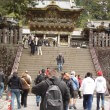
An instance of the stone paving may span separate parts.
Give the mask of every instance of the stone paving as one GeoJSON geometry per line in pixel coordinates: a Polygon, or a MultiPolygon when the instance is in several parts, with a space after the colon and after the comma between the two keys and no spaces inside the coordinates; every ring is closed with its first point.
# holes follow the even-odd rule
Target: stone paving
{"type": "MultiPolygon", "coordinates": [[[[23,107],[19,110],[39,110],[39,109],[36,105],[35,96],[33,95],[29,95],[28,98],[28,107],[27,108],[23,108],[23,107]]],[[[4,97],[2,101],[0,98],[0,110],[8,110],[8,108],[7,108],[9,104],[9,102],[4,100],[6,99],[4,97]]],[[[77,110],[83,110],[82,101],[82,99],[78,99],[77,101],[76,108],[77,106],[77,110]]],[[[105,110],[110,110],[109,105],[110,107],[110,97],[108,98],[106,98],[105,105],[105,110]]],[[[94,97],[93,101],[92,110],[96,110],[96,98],[94,97]]],[[[15,110],[17,110],[16,100],[15,103],[15,110]]]]}

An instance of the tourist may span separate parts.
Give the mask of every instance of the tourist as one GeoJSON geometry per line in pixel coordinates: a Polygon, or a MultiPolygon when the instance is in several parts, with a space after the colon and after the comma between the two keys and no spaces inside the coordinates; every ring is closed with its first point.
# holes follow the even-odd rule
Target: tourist
{"type": "Polygon", "coordinates": [[[75,76],[75,71],[71,71],[71,77],[73,88],[74,89],[72,97],[73,101],[73,104],[71,104],[71,107],[75,108],[73,109],[77,109],[76,106],[77,97],[78,97],[79,84],[78,80],[75,76]]]}
{"type": "MultiPolygon", "coordinates": [[[[82,83],[82,80],[79,74],[78,76],[79,88],[80,88],[82,83]]],[[[78,90],[78,94],[80,99],[82,98],[81,93],[81,92],[82,91],[78,90]]]]}
{"type": "Polygon", "coordinates": [[[21,105],[25,107],[27,107],[27,97],[30,90],[31,80],[30,76],[27,74],[27,72],[23,73],[21,77],[22,87],[21,100],[21,105]]]}
{"type": "Polygon", "coordinates": [[[102,102],[101,104],[102,110],[106,110],[104,108],[104,100],[105,92],[107,88],[106,84],[106,80],[103,76],[103,75],[102,71],[98,71],[97,74],[98,76],[95,80],[95,86],[97,99],[97,109],[95,110],[100,110],[100,105],[99,107],[100,103],[100,98],[102,102]]]}
{"type": "Polygon", "coordinates": [[[45,72],[46,76],[48,77],[50,70],[50,68],[47,68],[45,72]]]}
{"type": "Polygon", "coordinates": [[[3,72],[3,70],[4,69],[0,68],[0,98],[2,98],[2,95],[4,91],[4,86],[5,76],[3,72]]]}
{"type": "Polygon", "coordinates": [[[67,85],[63,82],[65,81],[62,81],[62,80],[58,78],[58,75],[56,71],[55,70],[51,70],[49,76],[47,77],[50,77],[46,80],[45,80],[38,84],[32,87],[32,93],[33,93],[42,97],[41,103],[40,106],[40,110],[44,110],[45,108],[44,107],[45,105],[43,107],[44,102],[45,104],[44,100],[45,95],[47,90],[49,86],[50,85],[46,82],[53,83],[55,84],[53,85],[57,85],[59,87],[62,94],[63,101],[64,109],[61,110],[66,110],[66,107],[65,106],[69,103],[70,97],[67,85]]]}
{"type": "Polygon", "coordinates": [[[93,95],[95,87],[95,83],[93,79],[91,78],[91,74],[93,74],[89,72],[86,74],[86,78],[84,78],[84,80],[82,82],[80,89],[83,93],[83,106],[84,110],[92,110],[92,109],[93,95]]]}
{"type": "MultiPolygon", "coordinates": [[[[74,89],[72,83],[72,81],[70,77],[70,74],[66,72],[67,73],[61,74],[63,75],[62,78],[65,83],[66,83],[70,93],[70,95],[72,99],[74,89]]],[[[70,100],[70,107],[69,107],[71,110],[71,98],[70,100]]],[[[68,110],[68,105],[66,105],[66,110],[68,110]]]]}
{"type": "Polygon", "coordinates": [[[31,55],[34,55],[35,53],[35,44],[34,40],[31,40],[30,46],[31,48],[31,55]]]}
{"type": "Polygon", "coordinates": [[[58,70],[59,72],[62,71],[63,66],[64,62],[64,58],[61,53],[57,56],[57,58],[56,59],[58,67],[58,70]]]}
{"type": "MultiPolygon", "coordinates": [[[[45,80],[46,78],[45,74],[45,70],[43,69],[42,68],[41,73],[38,74],[34,81],[35,85],[36,85],[45,80]]],[[[40,102],[41,101],[41,97],[38,95],[36,95],[36,103],[38,107],[40,102]]]]}
{"type": "Polygon", "coordinates": [[[35,51],[37,51],[38,39],[38,37],[36,35],[34,39],[35,43],[35,51]]]}
{"type": "Polygon", "coordinates": [[[23,44],[25,50],[26,49],[28,48],[28,36],[26,34],[23,38],[23,42],[24,46],[23,44]]]}
{"type": "Polygon", "coordinates": [[[38,39],[38,44],[37,42],[38,50],[37,52],[39,52],[36,54],[41,55],[42,55],[42,51],[41,46],[42,48],[43,43],[41,39],[38,39]]]}
{"type": "Polygon", "coordinates": [[[9,78],[8,84],[10,88],[11,94],[11,106],[12,110],[16,110],[14,108],[14,102],[16,96],[18,108],[19,110],[21,108],[20,99],[20,89],[22,89],[21,81],[19,77],[18,78],[18,73],[16,72],[15,71],[10,79],[9,78]]]}

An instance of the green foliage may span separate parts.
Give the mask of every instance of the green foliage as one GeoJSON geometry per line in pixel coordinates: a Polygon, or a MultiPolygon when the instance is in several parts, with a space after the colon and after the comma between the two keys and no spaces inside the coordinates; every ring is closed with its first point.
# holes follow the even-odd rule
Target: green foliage
{"type": "Polygon", "coordinates": [[[27,12],[28,4],[33,0],[0,0],[0,11],[2,16],[6,15],[7,17],[7,15],[13,17],[14,17],[20,20],[23,19],[24,19],[25,16],[27,12]]]}
{"type": "Polygon", "coordinates": [[[82,6],[84,6],[84,11],[80,17],[80,18],[77,24],[82,27],[82,25],[84,25],[87,20],[109,20],[110,18],[110,1],[108,0],[77,0],[77,5],[82,6]]]}
{"type": "Polygon", "coordinates": [[[2,67],[5,74],[6,78],[7,79],[11,72],[13,65],[15,57],[15,55],[16,51],[8,48],[5,47],[7,46],[2,46],[4,47],[0,47],[0,67],[2,67]]]}

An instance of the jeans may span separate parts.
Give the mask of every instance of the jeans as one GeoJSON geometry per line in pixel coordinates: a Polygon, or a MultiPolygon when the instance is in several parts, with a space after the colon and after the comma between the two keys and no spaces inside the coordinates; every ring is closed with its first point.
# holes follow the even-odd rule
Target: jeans
{"type": "Polygon", "coordinates": [[[1,98],[4,90],[4,83],[2,81],[0,84],[0,96],[1,98]]]}
{"type": "Polygon", "coordinates": [[[64,110],[68,110],[69,106],[68,108],[69,104],[67,102],[65,103],[64,103],[63,107],[64,105],[64,110]]]}
{"type": "Polygon", "coordinates": [[[63,67],[62,63],[58,63],[58,71],[62,71],[62,67],[63,67]]]}
{"type": "Polygon", "coordinates": [[[29,91],[29,89],[24,89],[22,94],[21,95],[21,105],[25,107],[27,107],[27,98],[29,91]]]}
{"type": "Polygon", "coordinates": [[[36,98],[36,103],[41,101],[41,97],[37,95],[36,98]]]}
{"type": "Polygon", "coordinates": [[[87,95],[83,95],[83,108],[87,110],[92,110],[93,95],[91,94],[85,94],[87,95]]]}
{"type": "Polygon", "coordinates": [[[20,90],[18,89],[11,89],[11,106],[12,110],[14,110],[14,102],[15,96],[16,96],[18,108],[19,110],[21,108],[20,101],[20,90]]]}
{"type": "Polygon", "coordinates": [[[101,104],[103,108],[104,106],[104,93],[97,93],[97,110],[100,110],[100,106],[99,108],[100,102],[100,97],[102,102],[101,104]]]}

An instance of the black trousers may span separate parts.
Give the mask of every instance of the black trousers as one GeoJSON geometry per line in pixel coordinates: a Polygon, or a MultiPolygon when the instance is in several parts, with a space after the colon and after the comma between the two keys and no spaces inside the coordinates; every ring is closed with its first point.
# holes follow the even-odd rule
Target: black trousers
{"type": "Polygon", "coordinates": [[[25,107],[27,107],[27,98],[29,91],[29,89],[24,89],[21,95],[21,105],[25,107]]]}

